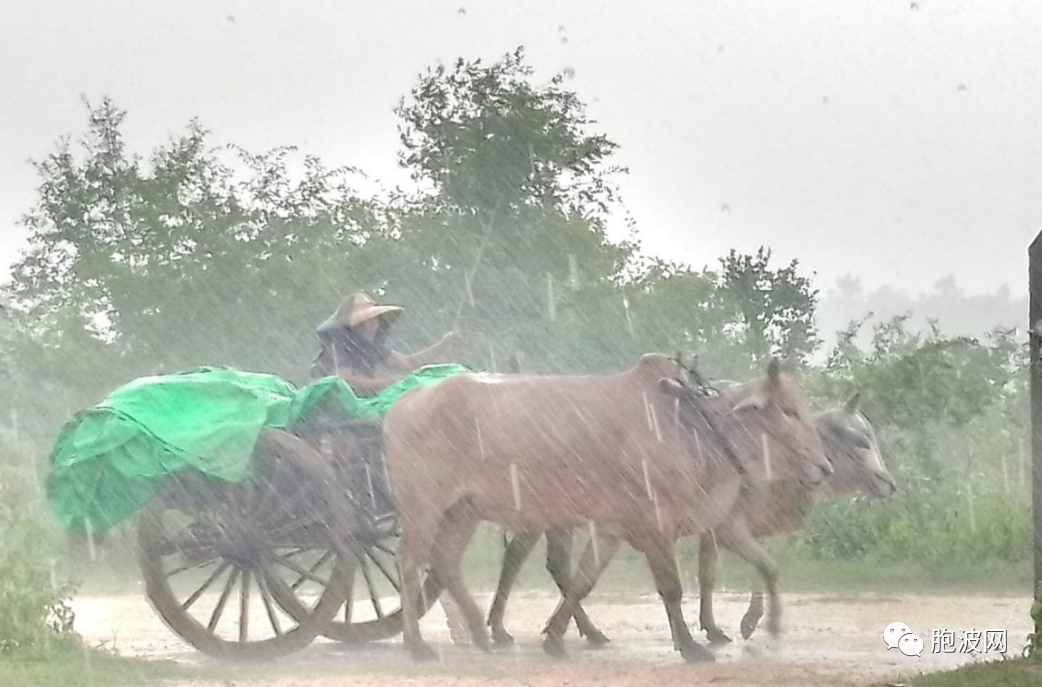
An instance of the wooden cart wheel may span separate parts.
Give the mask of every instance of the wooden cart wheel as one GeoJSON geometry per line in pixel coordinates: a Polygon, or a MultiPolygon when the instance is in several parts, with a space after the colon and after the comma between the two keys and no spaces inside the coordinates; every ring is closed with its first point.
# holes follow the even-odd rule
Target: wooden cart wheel
{"type": "Polygon", "coordinates": [[[218,658],[236,660],[275,659],[303,648],[322,632],[344,603],[351,579],[352,563],[333,553],[330,526],[333,482],[319,455],[305,443],[283,432],[264,432],[254,456],[254,477],[242,484],[221,483],[198,476],[181,476],[168,481],[142,514],[139,524],[139,556],[150,604],[173,632],[200,651],[218,658]],[[326,578],[318,592],[293,586],[302,565],[297,558],[317,549],[328,550],[326,578]],[[293,600],[294,614],[287,613],[276,599],[293,600]]]}
{"type": "MultiPolygon", "coordinates": [[[[400,532],[397,515],[388,514],[375,520],[355,534],[351,543],[354,555],[349,561],[350,569],[347,600],[323,634],[327,637],[350,644],[358,644],[391,638],[402,632],[401,586],[397,555],[400,532]]],[[[303,589],[318,589],[329,576],[329,569],[333,557],[330,549],[303,552],[300,557],[309,563],[299,567],[297,578],[291,582],[290,588],[298,592],[303,589]]],[[[420,612],[424,613],[433,605],[441,591],[441,587],[433,576],[427,574],[421,587],[420,612]]],[[[296,602],[296,596],[280,596],[275,598],[288,613],[297,617],[304,611],[296,602]]]]}

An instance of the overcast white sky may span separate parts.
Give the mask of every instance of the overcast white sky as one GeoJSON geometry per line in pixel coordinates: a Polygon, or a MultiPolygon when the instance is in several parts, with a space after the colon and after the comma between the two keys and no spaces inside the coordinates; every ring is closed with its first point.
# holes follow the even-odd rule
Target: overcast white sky
{"type": "Polygon", "coordinates": [[[522,44],[543,78],[566,67],[575,70],[572,82],[605,132],[622,145],[620,161],[632,169],[622,189],[649,251],[701,266],[733,248],[750,252],[763,243],[817,271],[821,288],[847,272],[860,276],[867,287],[888,283],[918,292],[950,272],[970,292],[1026,288],[1026,246],[1042,222],[1042,2],[1022,1],[901,0],[685,1],[635,4],[632,0],[395,2],[299,1],[68,2],[4,0],[0,19],[0,264],[15,260],[25,232],[14,223],[32,204],[37,176],[27,161],[47,154],[60,136],[84,131],[82,95],[95,100],[107,93],[129,112],[127,130],[132,146],[145,153],[196,115],[219,142],[234,142],[257,150],[291,143],[334,164],[355,164],[390,185],[405,181],[396,164],[397,137],[392,109],[426,66],[462,56],[494,59],[522,44]]]}

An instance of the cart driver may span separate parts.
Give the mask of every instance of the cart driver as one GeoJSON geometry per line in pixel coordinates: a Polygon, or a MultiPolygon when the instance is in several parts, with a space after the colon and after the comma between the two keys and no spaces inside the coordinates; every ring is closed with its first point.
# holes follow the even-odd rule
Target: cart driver
{"type": "Polygon", "coordinates": [[[397,305],[378,305],[368,294],[360,292],[347,296],[333,314],[319,325],[316,332],[320,342],[320,351],[312,367],[312,377],[339,376],[360,396],[372,396],[412,372],[426,365],[452,362],[466,343],[466,337],[459,331],[450,331],[436,344],[425,350],[412,354],[403,354],[389,348],[387,341],[390,326],[404,310],[397,305]]]}

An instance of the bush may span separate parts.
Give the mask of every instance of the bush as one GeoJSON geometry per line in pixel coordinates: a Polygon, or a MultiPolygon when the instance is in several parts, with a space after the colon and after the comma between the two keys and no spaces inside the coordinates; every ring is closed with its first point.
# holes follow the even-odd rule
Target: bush
{"type": "Polygon", "coordinates": [[[1030,555],[1031,527],[1027,506],[1003,494],[992,491],[976,494],[947,485],[922,488],[924,484],[905,481],[902,485],[903,491],[889,501],[845,500],[822,504],[815,512],[801,539],[813,555],[821,559],[855,560],[860,559],[885,562],[914,560],[926,564],[950,562],[1021,561],[1030,555]]]}
{"type": "Polygon", "coordinates": [[[41,500],[33,480],[27,479],[24,471],[0,465],[0,610],[0,653],[44,643],[53,635],[71,633],[73,617],[69,602],[73,589],[70,584],[59,582],[59,534],[43,510],[41,500]]]}

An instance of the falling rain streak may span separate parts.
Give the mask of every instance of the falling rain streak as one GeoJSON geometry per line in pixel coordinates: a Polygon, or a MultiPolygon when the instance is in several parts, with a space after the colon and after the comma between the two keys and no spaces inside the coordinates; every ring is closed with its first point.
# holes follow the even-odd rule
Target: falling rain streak
{"type": "Polygon", "coordinates": [[[484,446],[483,441],[479,419],[475,417],[475,426],[478,445],[480,455],[483,461],[487,459],[484,446]]]}
{"type": "Polygon", "coordinates": [[[652,489],[651,487],[648,467],[646,459],[642,459],[643,476],[646,488],[646,492],[650,501],[653,499],[652,489]]]}
{"type": "Polygon", "coordinates": [[[371,472],[371,468],[368,462],[365,465],[365,467],[368,489],[370,496],[372,509],[375,513],[377,505],[375,490],[371,472]]]}
{"type": "Polygon", "coordinates": [[[660,443],[663,441],[659,423],[657,418],[657,414],[653,405],[649,405],[648,408],[650,413],[651,423],[658,442],[660,443]]]}
{"type": "Polygon", "coordinates": [[[84,522],[90,560],[95,561],[97,560],[95,539],[92,524],[90,519],[86,518],[84,522]]]}
{"type": "Polygon", "coordinates": [[[597,535],[596,526],[595,522],[591,520],[588,525],[590,540],[595,562],[598,567],[600,566],[600,558],[599,543],[597,535]]]}
{"type": "Polygon", "coordinates": [[[510,475],[515,505],[516,510],[521,511],[521,496],[518,471],[516,463],[510,463],[510,475]]]}
{"type": "Polygon", "coordinates": [[[673,419],[674,437],[674,441],[679,442],[680,430],[680,417],[679,419],[680,402],[680,398],[675,398],[673,404],[673,419]]]}
{"type": "Polygon", "coordinates": [[[761,435],[763,456],[764,462],[765,477],[768,481],[772,479],[772,467],[767,434],[764,431],[761,435]]]}
{"type": "Polygon", "coordinates": [[[384,484],[387,486],[388,494],[393,495],[393,490],[389,474],[388,466],[386,461],[385,454],[381,451],[381,462],[384,479],[384,484]]]}
{"type": "Polygon", "coordinates": [[[552,322],[556,320],[556,304],[554,295],[553,278],[551,274],[547,273],[547,290],[548,312],[549,318],[552,322]]]}

